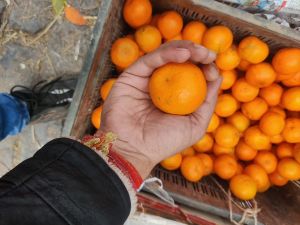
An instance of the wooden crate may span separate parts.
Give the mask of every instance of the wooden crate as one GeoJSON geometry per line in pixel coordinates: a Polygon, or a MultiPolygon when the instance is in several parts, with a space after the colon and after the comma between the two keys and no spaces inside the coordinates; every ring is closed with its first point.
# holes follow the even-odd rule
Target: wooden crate
{"type": "MultiPolygon", "coordinates": [[[[100,104],[99,99],[99,88],[103,82],[107,79],[118,75],[110,61],[109,53],[112,44],[115,39],[130,32],[130,28],[125,24],[122,18],[122,7],[123,1],[111,0],[102,0],[99,12],[99,17],[96,24],[90,48],[84,67],[80,76],[74,97],[73,103],[70,107],[63,131],[63,136],[72,136],[80,139],[84,134],[95,132],[90,123],[90,116],[93,109],[100,104]]],[[[270,47],[271,53],[283,47],[300,47],[300,37],[299,33],[251,14],[239,10],[211,0],[153,0],[154,12],[158,12],[170,9],[174,9],[184,16],[185,21],[194,20],[201,20],[209,26],[219,24],[223,24],[231,28],[235,35],[236,42],[248,35],[254,35],[265,41],[270,47]]],[[[185,181],[179,173],[173,173],[165,171],[158,167],[152,172],[164,182],[165,187],[176,201],[194,208],[208,211],[221,216],[228,217],[229,215],[227,203],[228,199],[213,183],[208,180],[195,184],[185,181]]],[[[273,188],[265,194],[257,195],[258,202],[263,211],[259,215],[259,220],[261,224],[280,225],[293,225],[300,224],[300,213],[297,211],[300,206],[300,198],[299,193],[291,184],[281,189],[277,189],[273,188]]],[[[254,207],[250,202],[241,201],[237,204],[243,208],[254,207]]],[[[241,218],[241,214],[237,207],[233,207],[235,219],[241,218]]],[[[252,224],[253,220],[248,220],[247,223],[252,224]]]]}

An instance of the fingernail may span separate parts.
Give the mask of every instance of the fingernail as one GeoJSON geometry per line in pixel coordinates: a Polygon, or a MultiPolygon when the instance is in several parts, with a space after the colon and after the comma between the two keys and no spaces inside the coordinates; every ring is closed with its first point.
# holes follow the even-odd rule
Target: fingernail
{"type": "Polygon", "coordinates": [[[206,47],[201,46],[203,45],[194,44],[193,46],[197,49],[204,49],[206,47]]]}
{"type": "Polygon", "coordinates": [[[209,55],[208,58],[216,59],[217,56],[215,52],[211,51],[209,51],[209,55]]]}

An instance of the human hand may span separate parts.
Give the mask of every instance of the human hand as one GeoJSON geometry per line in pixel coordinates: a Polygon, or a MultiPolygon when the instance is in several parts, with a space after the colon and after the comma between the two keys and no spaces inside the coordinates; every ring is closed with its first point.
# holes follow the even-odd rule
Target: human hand
{"type": "Polygon", "coordinates": [[[142,57],[135,63],[123,72],[117,80],[103,106],[102,118],[100,132],[112,132],[117,134],[118,138],[114,145],[114,150],[135,166],[137,170],[143,178],[147,177],[155,165],[164,159],[196,143],[205,133],[214,110],[220,85],[222,80],[219,75],[218,71],[212,63],[216,57],[214,53],[201,46],[196,45],[189,41],[174,41],[163,45],[157,50],[142,57]],[[167,63],[171,62],[182,63],[189,60],[198,63],[205,64],[202,68],[208,82],[208,90],[206,99],[197,111],[187,116],[172,115],[164,113],[154,106],[149,95],[148,86],[149,79],[153,71],[157,68],[167,63]]]}

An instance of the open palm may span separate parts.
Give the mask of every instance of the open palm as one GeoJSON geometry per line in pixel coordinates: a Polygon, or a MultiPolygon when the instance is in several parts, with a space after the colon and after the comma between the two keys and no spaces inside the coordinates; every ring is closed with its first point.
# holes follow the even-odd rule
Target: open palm
{"type": "Polygon", "coordinates": [[[116,133],[118,138],[114,146],[115,151],[116,151],[133,164],[144,178],[149,174],[153,166],[165,158],[170,156],[195,143],[204,135],[214,109],[221,80],[217,71],[213,65],[209,65],[215,60],[215,54],[201,46],[192,43],[188,41],[177,41],[163,45],[155,51],[142,57],[125,71],[120,76],[113,87],[104,105],[101,124],[101,131],[107,132],[110,131],[116,133]],[[188,60],[207,65],[202,67],[208,83],[208,92],[205,101],[197,111],[187,116],[180,116],[167,114],[161,111],[154,106],[149,95],[148,86],[149,79],[153,71],[157,68],[167,63],[172,62],[182,63],[188,60]]]}

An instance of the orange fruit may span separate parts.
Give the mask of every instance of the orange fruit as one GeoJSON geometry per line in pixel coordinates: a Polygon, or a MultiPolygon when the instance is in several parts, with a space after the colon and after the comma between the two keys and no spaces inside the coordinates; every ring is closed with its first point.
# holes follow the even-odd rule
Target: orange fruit
{"type": "Polygon", "coordinates": [[[292,78],[294,74],[283,74],[277,73],[276,80],[277,81],[279,82],[280,81],[286,80],[292,78]]]}
{"type": "Polygon", "coordinates": [[[178,154],[176,154],[160,162],[160,165],[164,168],[171,171],[178,169],[180,167],[182,160],[182,156],[179,152],[178,154]]]}
{"type": "Polygon", "coordinates": [[[288,179],[287,179],[283,177],[276,171],[275,171],[267,176],[269,176],[269,181],[270,181],[272,185],[279,186],[283,186],[287,184],[288,183],[288,179]]]}
{"type": "Polygon", "coordinates": [[[245,78],[241,78],[237,80],[232,87],[232,94],[238,101],[243,102],[249,102],[255,99],[257,96],[259,92],[259,88],[248,83],[245,78]]]}
{"type": "Polygon", "coordinates": [[[270,107],[268,111],[270,112],[274,112],[279,114],[285,119],[286,118],[286,114],[285,110],[278,106],[273,106],[275,107],[270,107]]]}
{"type": "Polygon", "coordinates": [[[160,15],[161,14],[156,14],[152,16],[151,20],[149,25],[157,27],[158,23],[158,19],[160,15]]]}
{"type": "Polygon", "coordinates": [[[206,152],[211,151],[214,143],[214,141],[211,135],[209,134],[205,134],[198,142],[193,145],[193,147],[196,151],[201,152],[206,152]]]}
{"type": "Polygon", "coordinates": [[[227,122],[235,127],[239,132],[243,132],[248,128],[250,124],[250,120],[242,113],[239,111],[238,111],[234,113],[234,114],[227,118],[227,122]]]}
{"type": "Polygon", "coordinates": [[[239,64],[237,68],[241,71],[245,71],[250,67],[251,63],[243,59],[241,59],[239,64]]]}
{"type": "Polygon", "coordinates": [[[222,70],[221,69],[220,74],[222,77],[223,78],[222,83],[220,88],[223,90],[225,90],[230,89],[235,82],[237,78],[237,72],[234,70],[222,70]]]}
{"type": "Polygon", "coordinates": [[[216,143],[215,143],[213,147],[213,151],[214,155],[218,156],[219,155],[225,154],[234,155],[234,147],[225,147],[221,146],[216,143]]]}
{"type": "Polygon", "coordinates": [[[137,44],[132,40],[129,38],[124,37],[126,38],[120,38],[115,41],[112,46],[110,54],[112,62],[117,66],[124,69],[131,65],[134,62],[139,58],[139,48],[137,44]]]}
{"type": "Polygon", "coordinates": [[[285,48],[278,51],[277,52],[274,56],[272,60],[272,64],[277,73],[284,74],[292,74],[296,73],[300,71],[300,49],[296,48],[285,48]]]}
{"type": "Polygon", "coordinates": [[[174,37],[170,39],[166,40],[167,42],[179,40],[183,40],[182,35],[180,32],[179,34],[174,37]]]}
{"type": "Polygon", "coordinates": [[[285,91],[284,92],[282,96],[282,104],[285,109],[292,111],[300,111],[300,86],[298,87],[294,87],[289,89],[285,91]]]}
{"type": "Polygon", "coordinates": [[[278,144],[284,141],[284,140],[281,134],[277,135],[271,136],[268,138],[270,138],[270,142],[273,144],[278,144]]]}
{"type": "Polygon", "coordinates": [[[66,7],[64,7],[65,18],[70,22],[76,25],[83,26],[83,25],[87,25],[87,21],[86,20],[80,12],[79,10],[69,5],[66,5],[66,7]]]}
{"type": "Polygon", "coordinates": [[[217,102],[215,109],[215,112],[218,116],[222,117],[226,117],[230,116],[236,112],[239,107],[239,103],[237,101],[232,95],[228,94],[223,94],[218,97],[217,102]]]}
{"type": "Polygon", "coordinates": [[[156,27],[150,25],[146,25],[141,27],[135,32],[135,39],[138,45],[143,52],[148,53],[154,50],[160,46],[162,42],[162,38],[160,32],[156,27]]]}
{"type": "Polygon", "coordinates": [[[204,166],[204,171],[203,175],[206,176],[212,173],[213,171],[213,159],[210,155],[203,153],[199,153],[201,154],[197,154],[196,156],[201,159],[202,162],[204,166]]]}
{"type": "Polygon", "coordinates": [[[281,100],[282,92],[283,94],[283,88],[278,84],[274,83],[269,86],[261,89],[260,88],[259,96],[265,100],[269,106],[275,106],[279,104],[281,100]]]}
{"type": "Polygon", "coordinates": [[[300,162],[300,144],[299,143],[295,145],[292,152],[294,158],[299,164],[300,162]]]}
{"type": "Polygon", "coordinates": [[[286,120],[285,127],[282,133],[283,137],[284,138],[286,142],[291,143],[298,143],[300,139],[300,118],[289,118],[287,119],[286,120]]]}
{"type": "Polygon", "coordinates": [[[293,87],[300,86],[300,72],[297,73],[292,75],[289,78],[282,80],[282,82],[285,86],[289,87],[293,87]]]}
{"type": "Polygon", "coordinates": [[[269,48],[267,44],[258,38],[254,36],[249,36],[245,38],[239,43],[238,50],[239,54],[241,58],[249,62],[250,63],[255,64],[263,62],[267,57],[269,54],[269,48]]]}
{"type": "Polygon", "coordinates": [[[231,148],[237,145],[239,141],[240,137],[240,133],[235,127],[230,124],[222,124],[216,129],[215,134],[215,140],[218,145],[228,148],[231,148]]]}
{"type": "Polygon", "coordinates": [[[150,1],[148,0],[126,0],[126,1],[123,8],[123,15],[124,19],[131,27],[136,28],[146,24],[151,20],[152,12],[152,6],[150,1]]]}
{"type": "Polygon", "coordinates": [[[246,73],[245,77],[248,83],[252,84],[254,86],[261,88],[266,87],[272,84],[276,79],[276,74],[272,66],[268,63],[262,62],[262,63],[251,65],[248,69],[246,73]]]}
{"type": "Polygon", "coordinates": [[[110,92],[112,87],[116,81],[118,79],[114,78],[112,78],[108,80],[101,86],[100,91],[100,95],[103,100],[107,100],[106,99],[108,96],[110,92]]]}
{"type": "Polygon", "coordinates": [[[223,154],[218,156],[217,156],[215,160],[214,161],[214,170],[217,175],[221,178],[227,180],[231,178],[235,175],[238,168],[238,165],[236,161],[233,156],[227,154],[223,154]]]}
{"type": "Polygon", "coordinates": [[[170,39],[174,37],[180,33],[183,27],[183,20],[180,14],[175,11],[166,11],[159,16],[157,25],[159,30],[164,38],[166,39],[170,39]]]}
{"type": "Polygon", "coordinates": [[[246,116],[251,120],[259,120],[268,109],[268,105],[267,105],[266,101],[259,97],[256,97],[255,99],[249,102],[242,103],[241,110],[245,116],[246,116]]]}
{"type": "Polygon", "coordinates": [[[186,156],[182,161],[180,168],[182,175],[189,181],[193,182],[197,182],[203,177],[205,169],[204,165],[202,161],[199,157],[195,156],[186,156]]]}
{"type": "Polygon", "coordinates": [[[257,150],[253,148],[246,144],[244,140],[240,140],[238,144],[235,149],[235,155],[236,155],[238,159],[245,161],[250,161],[254,159],[257,154],[257,150]]]}
{"type": "Polygon", "coordinates": [[[257,190],[256,183],[253,178],[250,177],[250,176],[243,174],[239,174],[241,175],[236,175],[232,178],[231,178],[229,186],[232,193],[238,198],[242,200],[250,200],[254,198],[256,194],[257,190]]]}
{"type": "Polygon", "coordinates": [[[271,148],[270,138],[261,131],[258,126],[251,126],[253,127],[249,127],[244,133],[244,142],[252,148],[258,150],[267,150],[271,148]]]}
{"type": "Polygon", "coordinates": [[[91,117],[91,121],[93,125],[96,129],[99,129],[100,127],[101,122],[102,106],[101,106],[97,107],[97,108],[93,110],[91,117]]]}
{"type": "Polygon", "coordinates": [[[202,39],[204,34],[207,29],[206,25],[201,22],[197,21],[192,21],[188,23],[187,23],[183,29],[182,34],[183,40],[188,40],[193,42],[197,44],[201,44],[202,43],[202,39]]]}
{"type": "Polygon", "coordinates": [[[214,132],[217,127],[219,126],[220,122],[220,120],[218,116],[214,113],[213,114],[211,118],[210,122],[207,129],[207,132],[214,132]]]}
{"type": "Polygon", "coordinates": [[[210,28],[206,31],[203,37],[202,44],[205,47],[217,53],[222,53],[229,49],[233,42],[233,34],[231,30],[227,27],[222,25],[218,25],[210,28]]]}
{"type": "Polygon", "coordinates": [[[182,151],[181,150],[181,154],[183,157],[187,156],[191,156],[195,155],[195,149],[194,151],[193,147],[189,147],[187,148],[182,151]]]}
{"type": "Polygon", "coordinates": [[[207,88],[206,81],[202,72],[200,68],[195,65],[191,63],[169,63],[154,71],[150,79],[149,84],[149,92],[152,99],[154,105],[161,110],[167,113],[173,114],[184,115],[189,114],[195,111],[201,104],[204,100],[206,96],[206,92],[207,88]]]}
{"type": "Polygon", "coordinates": [[[237,168],[236,175],[241,174],[243,173],[243,169],[244,169],[242,164],[238,162],[238,167],[237,168]]]}
{"type": "Polygon", "coordinates": [[[220,68],[222,70],[232,70],[236,68],[239,64],[241,59],[240,58],[238,54],[237,49],[235,45],[233,45],[225,51],[221,53],[218,54],[215,62],[219,69],[220,68]]]}
{"type": "Polygon", "coordinates": [[[278,135],[283,131],[285,124],[285,119],[279,114],[275,112],[266,112],[262,117],[259,122],[259,127],[261,130],[263,132],[269,136],[273,136],[278,135]]]}
{"type": "Polygon", "coordinates": [[[267,173],[266,172],[261,166],[255,164],[251,164],[247,166],[246,166],[243,173],[251,177],[255,182],[257,186],[257,191],[259,192],[263,192],[267,190],[270,186],[270,184],[267,173]]]}
{"type": "Polygon", "coordinates": [[[293,149],[294,145],[289,143],[283,142],[284,143],[280,143],[277,147],[276,150],[276,154],[279,159],[289,157],[293,157],[293,149]]]}
{"type": "Polygon", "coordinates": [[[276,170],[277,164],[277,159],[275,155],[269,151],[259,151],[254,160],[254,163],[261,166],[268,174],[272,173],[276,170]]]}
{"type": "Polygon", "coordinates": [[[299,180],[300,178],[300,164],[295,160],[291,158],[284,158],[279,160],[277,169],[279,174],[283,177],[289,180],[299,180]]]}

